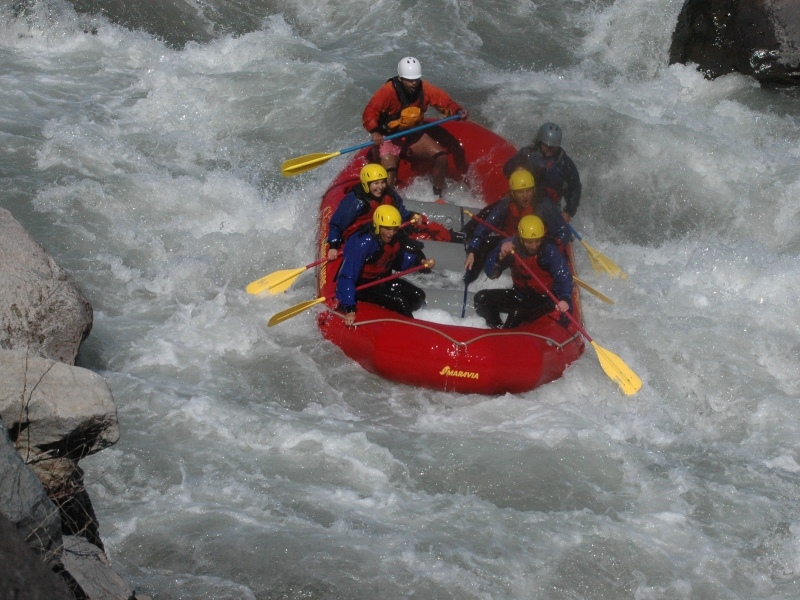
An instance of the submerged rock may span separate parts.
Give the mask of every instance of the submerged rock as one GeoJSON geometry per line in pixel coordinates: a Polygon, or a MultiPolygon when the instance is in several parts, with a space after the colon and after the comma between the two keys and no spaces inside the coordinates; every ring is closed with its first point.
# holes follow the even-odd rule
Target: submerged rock
{"type": "Polygon", "coordinates": [[[711,78],[734,72],[753,76],[762,83],[792,85],[800,84],[800,3],[795,0],[686,0],[673,34],[669,63],[696,63],[701,71],[711,78]]]}

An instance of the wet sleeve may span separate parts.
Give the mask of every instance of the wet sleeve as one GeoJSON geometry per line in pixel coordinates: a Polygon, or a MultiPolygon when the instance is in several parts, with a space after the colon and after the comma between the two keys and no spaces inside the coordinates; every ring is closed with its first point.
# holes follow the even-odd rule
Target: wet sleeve
{"type": "Polygon", "coordinates": [[[541,256],[540,261],[541,266],[549,272],[553,279],[553,293],[558,300],[566,300],[572,307],[573,278],[566,261],[554,244],[548,244],[545,248],[541,256]]]}
{"type": "Polygon", "coordinates": [[[362,123],[367,132],[372,133],[375,131],[380,131],[380,119],[382,114],[392,114],[392,100],[396,102],[398,112],[399,110],[399,103],[396,99],[396,95],[391,84],[387,82],[378,89],[367,104],[362,114],[362,123]]]}
{"type": "Polygon", "coordinates": [[[368,237],[352,236],[345,245],[343,253],[343,261],[337,276],[337,282],[335,294],[344,312],[354,312],[356,305],[356,285],[367,258],[374,249],[371,245],[372,240],[368,237]]]}
{"type": "Polygon", "coordinates": [[[327,239],[329,246],[336,249],[340,248],[343,242],[343,233],[357,218],[361,204],[360,200],[352,193],[348,193],[342,200],[334,213],[329,224],[329,229],[327,239]]]}
{"type": "Polygon", "coordinates": [[[545,198],[538,203],[536,213],[544,222],[548,235],[559,240],[565,247],[572,239],[572,234],[557,205],[549,199],[545,198]]]}
{"type": "Polygon", "coordinates": [[[444,90],[434,85],[430,84],[426,81],[424,84],[424,92],[427,103],[437,109],[447,117],[452,116],[464,108],[452,99],[444,90]]]}
{"type": "Polygon", "coordinates": [[[403,223],[407,222],[417,213],[410,211],[405,207],[403,198],[394,189],[390,189],[390,193],[393,199],[393,205],[397,208],[400,213],[401,217],[403,223]]]}
{"type": "Polygon", "coordinates": [[[576,166],[572,159],[565,155],[564,166],[564,174],[565,184],[564,188],[565,210],[571,217],[575,216],[580,203],[582,191],[582,185],[578,171],[576,166]]]}
{"type": "Polygon", "coordinates": [[[513,260],[513,255],[510,255],[501,261],[499,257],[502,246],[509,241],[514,241],[512,236],[501,241],[489,254],[484,265],[484,273],[491,279],[497,279],[507,267],[511,264],[509,259],[513,260]]]}
{"type": "MultiPolygon", "coordinates": [[[[493,207],[483,220],[492,225],[498,229],[502,229],[501,225],[504,223],[507,216],[508,206],[508,201],[501,199],[493,205],[493,207]]],[[[473,234],[467,244],[466,252],[476,252],[483,240],[491,235],[494,231],[482,223],[478,223],[474,230],[473,234]]]]}

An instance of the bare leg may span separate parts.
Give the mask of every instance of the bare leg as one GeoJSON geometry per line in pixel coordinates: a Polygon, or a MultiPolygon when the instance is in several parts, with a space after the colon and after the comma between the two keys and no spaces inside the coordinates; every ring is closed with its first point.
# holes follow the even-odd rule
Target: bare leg
{"type": "Polygon", "coordinates": [[[387,182],[390,187],[394,187],[397,179],[397,170],[399,162],[399,156],[391,154],[386,154],[381,156],[381,163],[386,170],[388,175],[387,182]]]}
{"type": "Polygon", "coordinates": [[[447,170],[447,154],[444,148],[440,144],[427,134],[423,134],[417,142],[408,147],[407,151],[409,158],[428,159],[433,161],[431,172],[433,183],[434,192],[440,195],[443,189],[447,170]]]}
{"type": "Polygon", "coordinates": [[[441,196],[442,191],[443,191],[448,162],[447,153],[443,151],[433,157],[434,163],[431,172],[434,192],[437,196],[441,196]]]}

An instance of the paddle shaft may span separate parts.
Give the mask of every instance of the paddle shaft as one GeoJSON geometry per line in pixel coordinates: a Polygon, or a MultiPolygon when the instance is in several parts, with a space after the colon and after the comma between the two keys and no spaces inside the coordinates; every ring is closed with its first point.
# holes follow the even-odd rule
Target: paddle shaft
{"type": "Polygon", "coordinates": [[[273,287],[281,284],[292,278],[297,277],[303,272],[308,269],[319,265],[324,263],[328,261],[328,258],[323,258],[308,264],[301,268],[298,273],[293,273],[280,280],[276,282],[273,282],[271,287],[273,287]]]}
{"type": "MultiPolygon", "coordinates": [[[[360,291],[398,278],[421,270],[426,269],[425,265],[421,264],[401,272],[397,272],[385,277],[366,283],[356,287],[356,291],[360,291]]],[[[336,294],[326,297],[327,300],[331,298],[336,294]]]]}
{"type": "Polygon", "coordinates": [[[568,226],[573,235],[580,241],[583,242],[582,238],[575,228],[569,223],[567,223],[568,226]]]}
{"type": "MultiPolygon", "coordinates": [[[[410,134],[430,128],[441,124],[445,122],[461,118],[461,115],[454,115],[440,119],[406,130],[383,137],[384,140],[390,140],[404,137],[410,134]]],[[[373,141],[369,141],[361,144],[340,150],[339,153],[343,154],[362,149],[373,145],[373,141]]]]}
{"type": "Polygon", "coordinates": [[[315,261],[306,265],[305,265],[304,269],[308,269],[321,264],[325,262],[327,262],[328,258],[322,258],[320,259],[315,261]]]}
{"type": "Polygon", "coordinates": [[[464,279],[465,285],[464,289],[464,293],[462,305],[461,318],[465,318],[466,308],[468,296],[469,277],[470,271],[468,268],[465,272],[464,279]]]}
{"type": "MultiPolygon", "coordinates": [[[[336,294],[332,294],[327,296],[322,296],[310,301],[306,301],[279,312],[272,316],[268,323],[268,328],[282,322],[303,312],[313,306],[333,298],[336,294]]],[[[366,289],[377,285],[426,268],[424,264],[399,272],[390,275],[361,285],[356,287],[356,291],[366,289]]]]}

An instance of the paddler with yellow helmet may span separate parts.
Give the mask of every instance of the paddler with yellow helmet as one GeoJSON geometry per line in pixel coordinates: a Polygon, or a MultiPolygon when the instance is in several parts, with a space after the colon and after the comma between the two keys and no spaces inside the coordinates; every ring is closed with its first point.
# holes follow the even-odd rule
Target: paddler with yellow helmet
{"type": "Polygon", "coordinates": [[[491,328],[513,328],[534,320],[554,310],[563,313],[570,310],[573,290],[573,279],[566,260],[555,244],[547,238],[544,222],[537,215],[527,215],[519,221],[516,235],[504,240],[488,256],[484,270],[490,279],[497,279],[506,268],[511,268],[513,287],[509,289],[488,289],[479,291],[475,296],[474,303],[477,314],[483,317],[491,328]],[[520,262],[520,259],[552,293],[559,300],[555,304],[547,293],[520,262]],[[501,313],[508,313],[504,323],[501,318],[501,313]]]}
{"type": "Polygon", "coordinates": [[[425,294],[423,290],[407,281],[399,278],[357,291],[356,287],[387,276],[393,271],[403,271],[423,263],[427,269],[433,268],[435,261],[404,245],[396,234],[402,222],[400,211],[392,205],[380,205],[373,212],[372,223],[365,225],[351,236],[344,245],[342,264],[337,276],[336,295],[347,326],[353,325],[356,319],[357,301],[371,302],[409,317],[424,304],[425,294]]]}
{"type": "Polygon", "coordinates": [[[388,175],[386,170],[381,164],[370,163],[361,168],[360,175],[360,180],[341,200],[329,223],[329,228],[327,238],[328,248],[327,257],[330,261],[336,259],[343,244],[352,234],[366,224],[371,223],[374,211],[381,205],[392,205],[398,210],[403,221],[418,220],[422,217],[405,208],[403,199],[393,188],[388,185],[388,175]]]}
{"type": "MultiPolygon", "coordinates": [[[[478,215],[481,220],[502,231],[509,237],[517,234],[517,227],[521,219],[528,215],[538,215],[545,224],[549,237],[558,242],[560,251],[564,252],[566,245],[572,240],[572,235],[557,206],[538,189],[533,175],[528,170],[520,169],[513,172],[509,178],[509,193],[499,200],[483,209],[478,215]]],[[[467,235],[465,268],[469,273],[468,279],[471,283],[477,278],[489,252],[496,247],[501,238],[488,225],[472,221],[465,229],[467,235]]]]}

